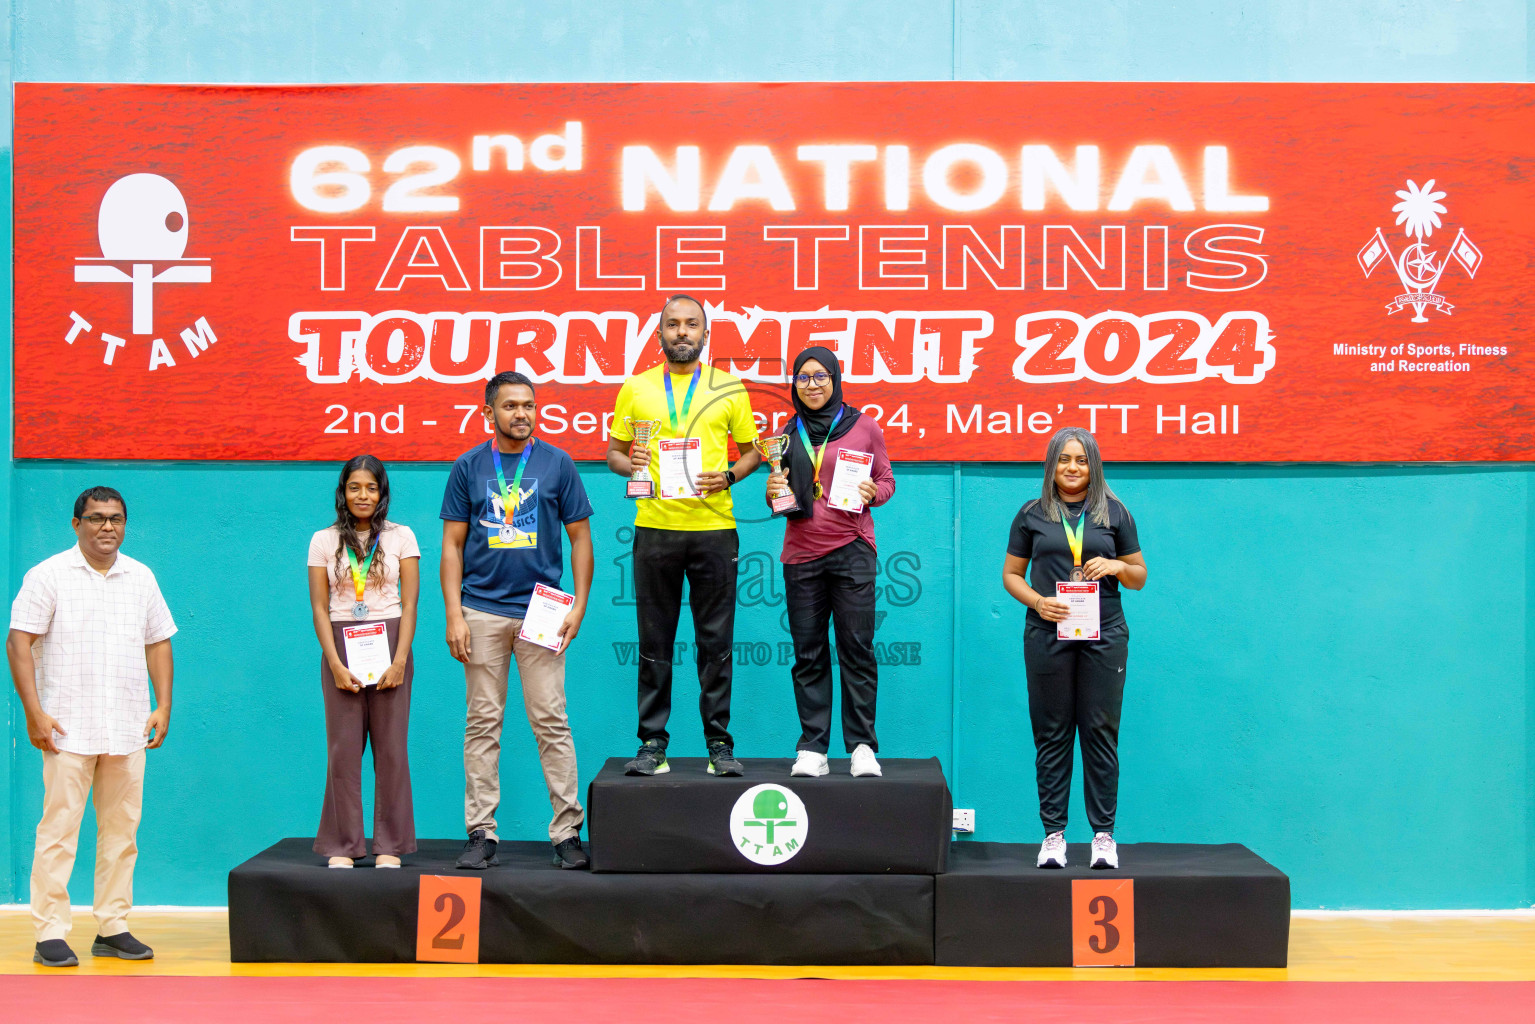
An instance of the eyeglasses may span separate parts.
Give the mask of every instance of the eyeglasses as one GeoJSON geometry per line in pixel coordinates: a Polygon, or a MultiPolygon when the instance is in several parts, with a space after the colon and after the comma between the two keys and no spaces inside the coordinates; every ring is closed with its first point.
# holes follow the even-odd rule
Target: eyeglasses
{"type": "Polygon", "coordinates": [[[99,529],[108,524],[120,528],[126,523],[126,517],[122,514],[107,516],[96,514],[82,516],[82,520],[94,528],[99,529]]]}
{"type": "Polygon", "coordinates": [[[812,375],[800,373],[793,378],[795,383],[802,387],[813,383],[817,386],[824,386],[831,378],[829,374],[825,372],[817,372],[812,375]]]}

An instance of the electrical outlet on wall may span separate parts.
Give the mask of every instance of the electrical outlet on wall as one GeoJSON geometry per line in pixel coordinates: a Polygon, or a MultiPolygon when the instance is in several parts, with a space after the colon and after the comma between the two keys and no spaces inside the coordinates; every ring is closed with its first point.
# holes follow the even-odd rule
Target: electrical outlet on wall
{"type": "Polygon", "coordinates": [[[973,833],[975,829],[975,810],[967,808],[954,808],[953,813],[953,831],[963,833],[973,833]]]}

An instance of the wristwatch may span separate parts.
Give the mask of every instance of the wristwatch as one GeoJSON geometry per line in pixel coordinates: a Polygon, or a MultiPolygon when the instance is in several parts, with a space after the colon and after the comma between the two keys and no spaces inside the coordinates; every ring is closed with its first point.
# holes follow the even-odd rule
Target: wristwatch
{"type": "Polygon", "coordinates": [[[728,486],[733,486],[737,481],[733,469],[727,469],[724,474],[728,486]]]}

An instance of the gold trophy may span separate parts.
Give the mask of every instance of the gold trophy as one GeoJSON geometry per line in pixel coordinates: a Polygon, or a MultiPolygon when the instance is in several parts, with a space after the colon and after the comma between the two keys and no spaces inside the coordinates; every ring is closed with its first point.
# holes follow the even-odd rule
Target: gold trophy
{"type": "MultiPolygon", "coordinates": [[[[783,472],[781,461],[791,440],[786,434],[768,437],[760,437],[754,442],[759,451],[769,462],[775,475],[783,472]]],[[[791,489],[785,488],[780,491],[769,495],[769,499],[773,515],[778,516],[788,512],[797,511],[800,507],[791,489]]]]}
{"type": "MultiPolygon", "coordinates": [[[[636,446],[648,447],[650,441],[659,429],[662,422],[658,419],[637,419],[625,416],[625,421],[632,433],[633,440],[630,446],[631,458],[636,446]]],[[[632,470],[627,486],[626,497],[634,499],[654,498],[655,490],[653,479],[647,467],[637,467],[632,470]]]]}

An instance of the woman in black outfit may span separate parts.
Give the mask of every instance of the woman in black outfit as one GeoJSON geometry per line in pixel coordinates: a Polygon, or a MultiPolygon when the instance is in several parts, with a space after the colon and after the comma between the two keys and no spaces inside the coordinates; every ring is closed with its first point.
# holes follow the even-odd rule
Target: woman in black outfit
{"type": "Polygon", "coordinates": [[[1041,817],[1046,833],[1037,861],[1039,868],[1066,866],[1065,830],[1072,769],[1074,735],[1080,734],[1087,813],[1093,832],[1091,867],[1118,868],[1117,848],[1113,836],[1119,770],[1117,744],[1130,634],[1120,604],[1120,586],[1139,591],[1148,578],[1134,519],[1104,481],[1101,457],[1092,433],[1070,426],[1057,432],[1048,444],[1041,497],[1024,504],[1012,523],[1003,575],[1006,591],[1028,607],[1024,646],[1031,723],[1036,746],[1036,768],[1041,817]],[[1068,618],[1068,604],[1056,596],[1056,583],[1075,580],[1099,582],[1099,640],[1058,640],[1056,624],[1068,618]],[[1025,573],[1033,563],[1032,584],[1025,573]]]}

